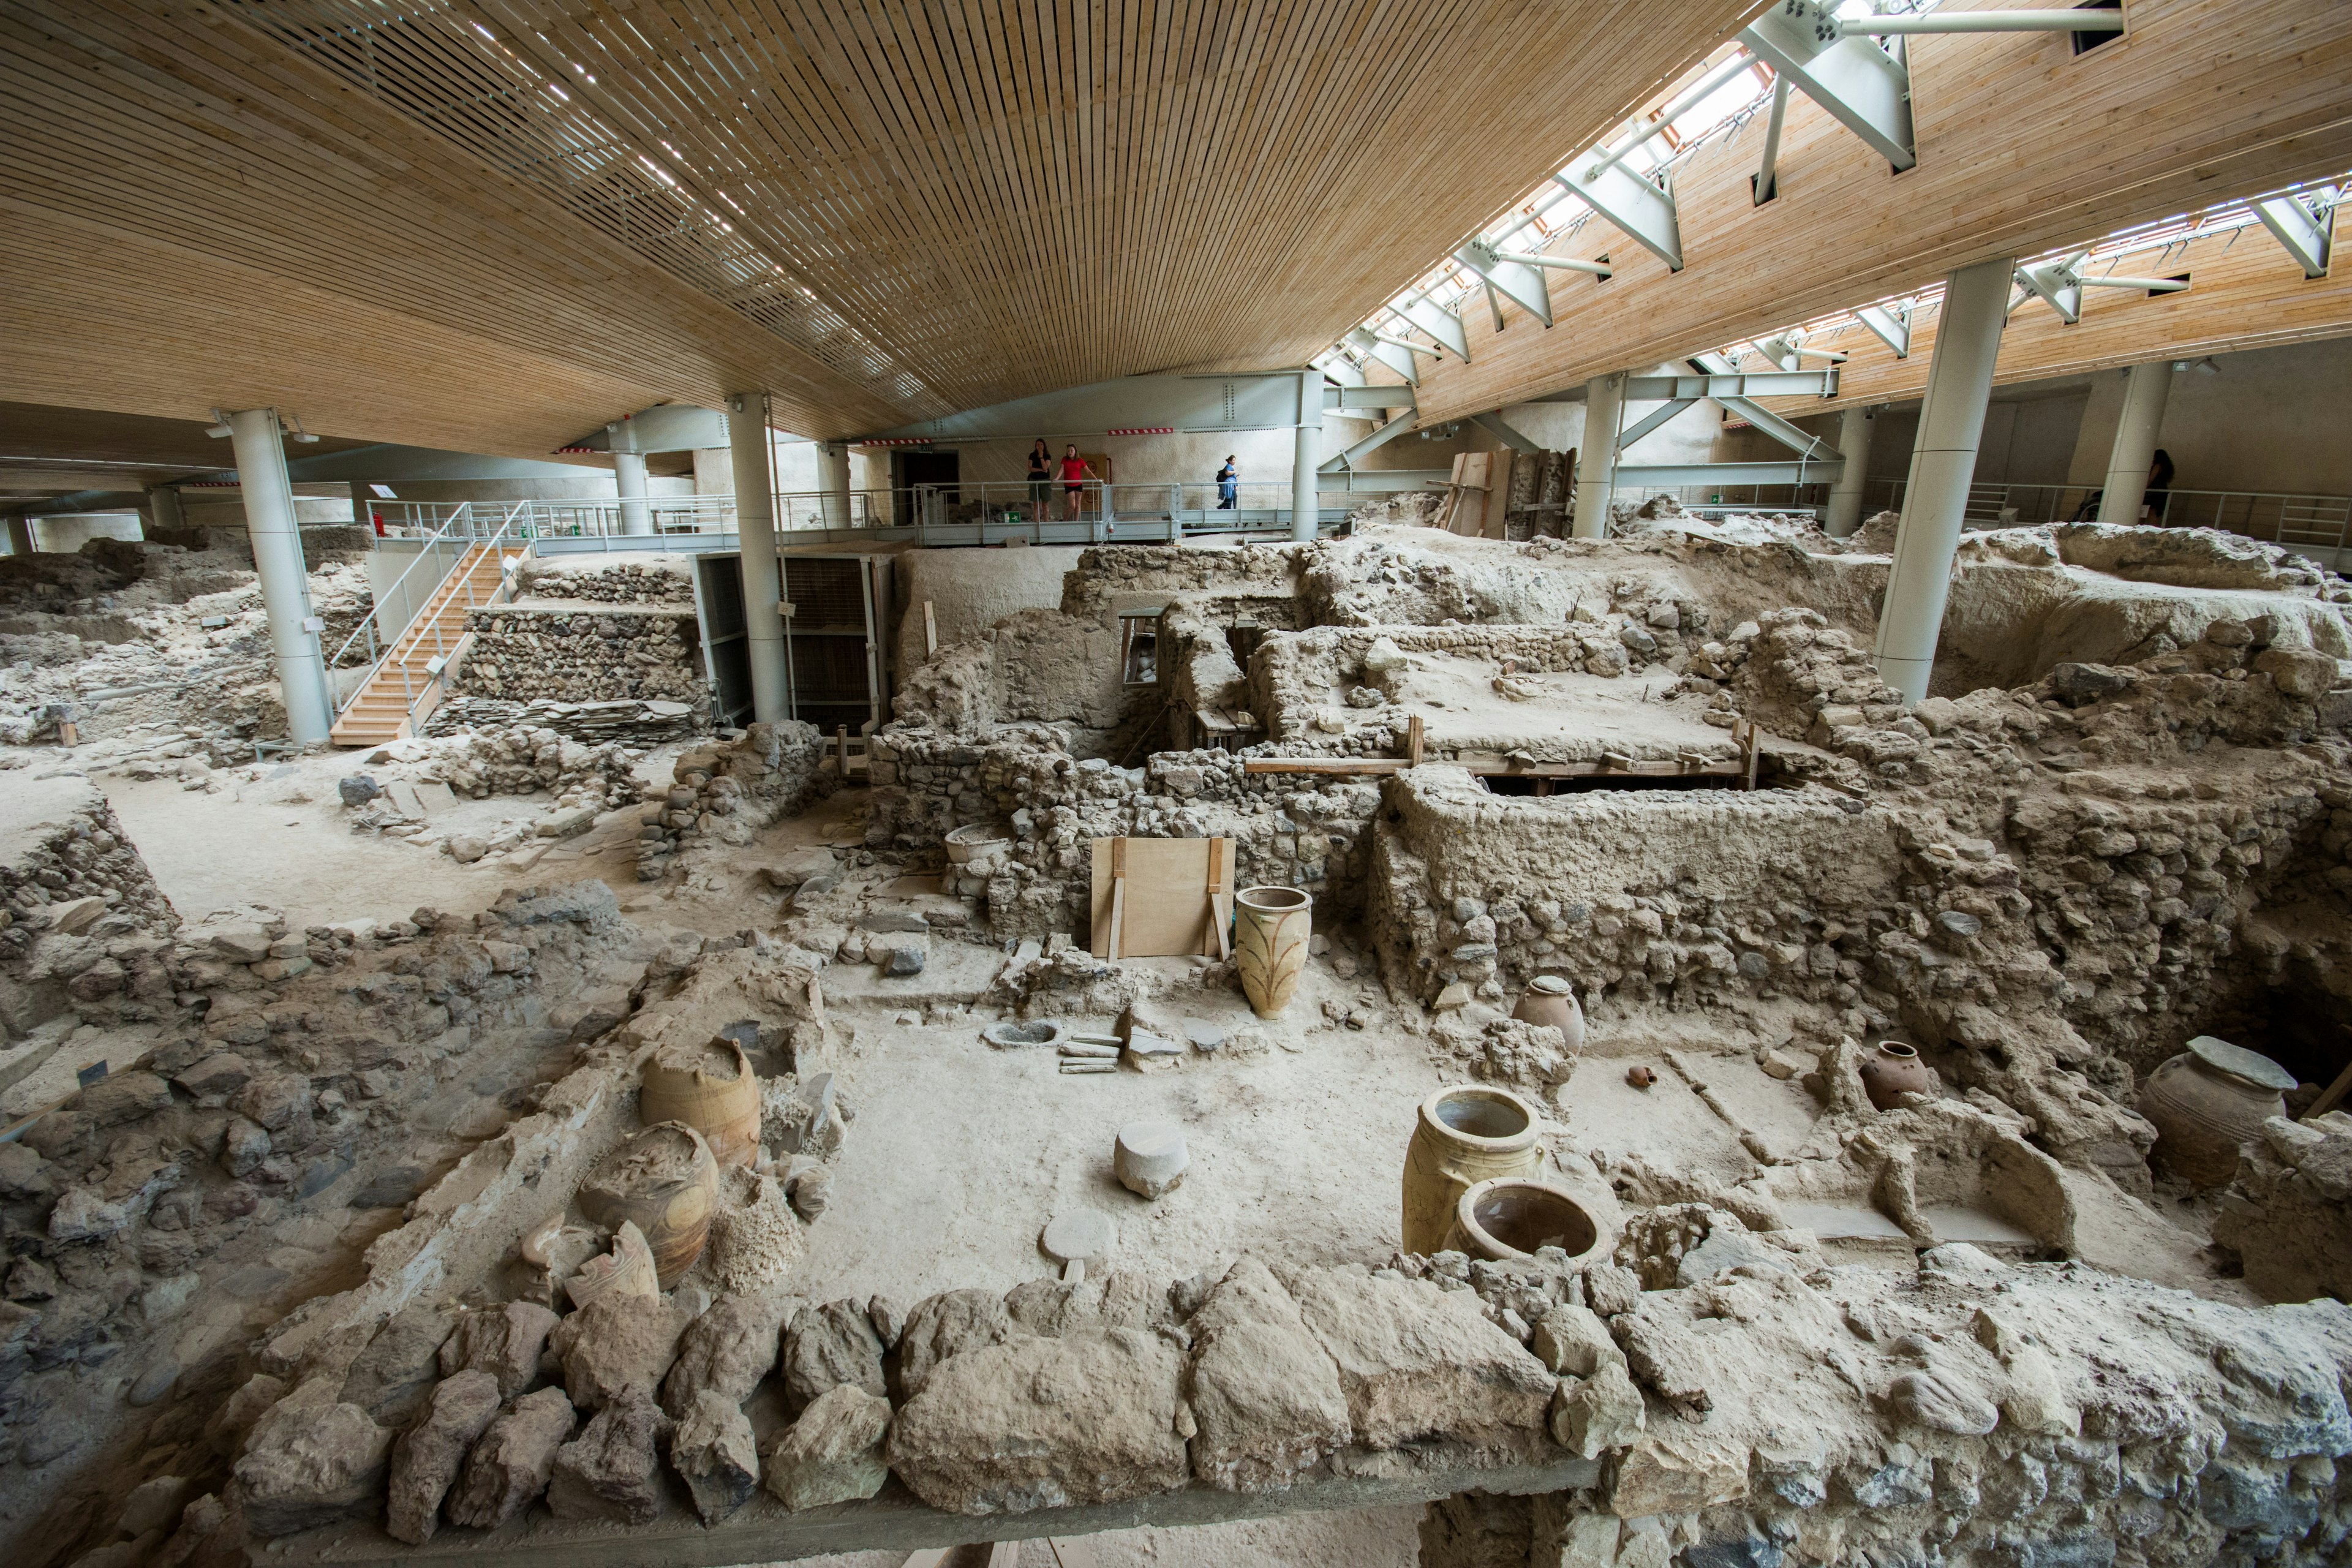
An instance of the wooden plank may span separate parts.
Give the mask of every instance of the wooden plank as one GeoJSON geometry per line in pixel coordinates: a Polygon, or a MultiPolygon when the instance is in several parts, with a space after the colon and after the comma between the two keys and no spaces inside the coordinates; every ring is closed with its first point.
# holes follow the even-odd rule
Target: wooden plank
{"type": "Polygon", "coordinates": [[[1129,889],[1127,838],[1121,837],[1112,841],[1112,891],[1106,955],[1115,963],[1123,955],[1123,939],[1127,900],[1129,889]]]}
{"type": "MultiPolygon", "coordinates": [[[[1520,764],[1499,759],[1444,758],[1476,776],[1514,776],[1532,778],[1565,778],[1605,776],[1703,776],[1740,777],[1748,766],[1739,760],[1710,761],[1696,764],[1685,759],[1629,759],[1613,756],[1604,760],[1520,764]]],[[[1388,776],[1415,765],[1410,759],[1304,758],[1245,757],[1244,773],[1289,774],[1318,774],[1334,776],[1388,776]]]]}
{"type": "MultiPolygon", "coordinates": [[[[1208,868],[1209,923],[1214,944],[1213,954],[1222,960],[1230,959],[1234,868],[1234,845],[1231,839],[1221,837],[1210,839],[1208,868]]],[[[1204,953],[1212,950],[1204,943],[1204,953]]]]}
{"type": "Polygon", "coordinates": [[[1423,715],[1416,713],[1409,716],[1408,722],[1406,764],[1410,767],[1416,767],[1422,764],[1424,757],[1425,737],[1425,722],[1423,715]]]}
{"type": "Polygon", "coordinates": [[[938,647],[938,635],[934,604],[932,600],[925,599],[922,608],[927,658],[936,654],[938,647]]]}

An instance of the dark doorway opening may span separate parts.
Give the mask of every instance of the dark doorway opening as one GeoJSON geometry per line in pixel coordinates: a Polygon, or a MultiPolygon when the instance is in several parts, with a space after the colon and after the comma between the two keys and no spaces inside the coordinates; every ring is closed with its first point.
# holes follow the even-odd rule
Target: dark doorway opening
{"type": "Polygon", "coordinates": [[[942,504],[952,505],[960,501],[960,453],[953,449],[901,448],[892,450],[890,461],[894,521],[902,526],[911,526],[917,520],[916,508],[923,503],[916,492],[923,487],[945,487],[942,504]]]}

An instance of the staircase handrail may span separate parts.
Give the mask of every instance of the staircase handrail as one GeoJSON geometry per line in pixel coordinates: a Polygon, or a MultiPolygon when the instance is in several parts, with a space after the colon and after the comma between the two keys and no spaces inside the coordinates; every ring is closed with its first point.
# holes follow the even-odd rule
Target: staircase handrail
{"type": "MultiPolygon", "coordinates": [[[[428,605],[433,611],[430,628],[436,640],[436,658],[428,664],[423,690],[418,690],[404,662],[402,667],[405,713],[413,723],[417,707],[446,679],[448,659],[458,649],[442,644],[438,611],[443,606],[428,605]]],[[[479,544],[485,560],[498,562],[500,542],[532,513],[530,501],[521,501],[509,508],[493,536],[479,544]]],[[[508,592],[509,584],[501,563],[499,582],[480,605],[471,601],[472,582],[469,573],[462,584],[468,595],[467,611],[497,605],[508,592]]],[[[460,633],[456,642],[461,646],[469,633],[460,633]]]]}
{"type": "MultiPolygon", "coordinates": [[[[375,596],[376,607],[399,594],[406,581],[452,531],[463,523],[471,533],[473,502],[458,502],[449,520],[426,539],[414,559],[384,594],[375,596]]],[[[328,668],[334,668],[354,643],[365,636],[370,650],[367,675],[363,676],[351,700],[354,701],[383,658],[399,645],[400,636],[396,633],[388,647],[378,651],[374,635],[376,610],[373,607],[327,660],[328,668]]],[[[457,557],[443,568],[442,578],[435,580],[435,590],[467,552],[462,550],[457,557]]]]}

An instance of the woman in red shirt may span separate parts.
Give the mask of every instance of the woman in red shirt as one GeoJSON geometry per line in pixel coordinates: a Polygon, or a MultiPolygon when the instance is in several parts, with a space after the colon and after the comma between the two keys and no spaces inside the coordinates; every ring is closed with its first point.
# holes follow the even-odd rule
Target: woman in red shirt
{"type": "Polygon", "coordinates": [[[1083,486],[1086,479],[1096,477],[1073,445],[1068,445],[1059,463],[1060,472],[1066,493],[1066,518],[1076,521],[1080,516],[1083,486]]]}

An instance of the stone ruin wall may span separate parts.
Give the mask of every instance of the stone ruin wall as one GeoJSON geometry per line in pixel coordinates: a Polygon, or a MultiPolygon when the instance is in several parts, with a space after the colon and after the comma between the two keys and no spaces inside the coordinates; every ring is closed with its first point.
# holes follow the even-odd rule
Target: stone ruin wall
{"type": "Polygon", "coordinates": [[[21,1036],[72,1005],[92,1015],[135,1021],[169,1001],[173,988],[164,963],[179,919],[103,796],[89,781],[77,777],[40,781],[14,780],[4,785],[13,823],[0,833],[7,853],[0,864],[0,1037],[21,1036]]]}
{"type": "Polygon", "coordinates": [[[468,612],[467,626],[474,641],[451,686],[458,695],[522,700],[547,699],[566,702],[592,702],[627,699],[653,699],[692,703],[703,696],[698,633],[691,612],[618,606],[600,612],[524,605],[498,606],[468,612]]]}

